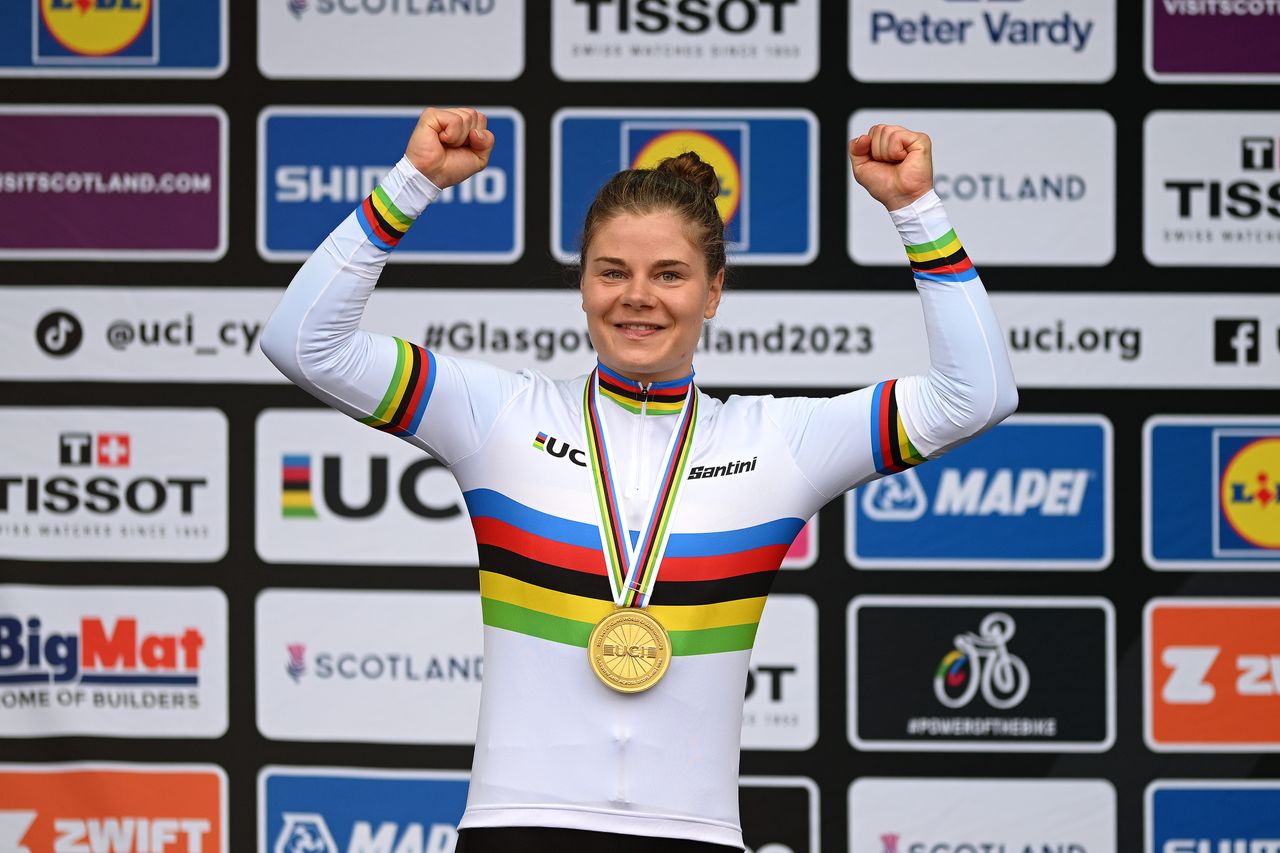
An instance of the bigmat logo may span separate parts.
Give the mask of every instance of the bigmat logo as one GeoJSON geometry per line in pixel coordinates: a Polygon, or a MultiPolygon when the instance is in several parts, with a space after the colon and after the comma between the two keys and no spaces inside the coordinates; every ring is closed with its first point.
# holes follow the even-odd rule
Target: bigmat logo
{"type": "Polygon", "coordinates": [[[227,727],[227,603],[220,590],[104,587],[48,587],[11,585],[0,587],[0,735],[99,735],[141,737],[220,737],[227,727]]]}
{"type": "Polygon", "coordinates": [[[1158,780],[1152,782],[1146,789],[1145,853],[1270,853],[1280,850],[1280,785],[1273,781],[1217,780],[1158,780]]]}
{"type": "Polygon", "coordinates": [[[56,853],[228,853],[227,836],[227,776],[217,765],[101,763],[67,763],[63,764],[0,764],[0,850],[22,853],[52,851],[56,853]]]}
{"type": "Polygon", "coordinates": [[[817,253],[817,121],[811,112],[799,110],[667,110],[651,109],[613,110],[573,109],[559,111],[554,118],[553,147],[552,251],[561,261],[576,262],[582,220],[599,186],[620,169],[654,167],[662,158],[693,149],[715,169],[721,188],[717,204],[723,220],[729,256],[739,264],[807,264],[817,253]]]}
{"type": "Polygon", "coordinates": [[[700,80],[741,81],[770,80],[807,81],[817,75],[819,51],[819,0],[557,0],[553,4],[553,66],[558,77],[569,80],[700,80]]]}
{"type": "Polygon", "coordinates": [[[264,736],[277,740],[463,744],[473,743],[484,667],[480,597],[473,592],[265,591],[259,595],[256,606],[257,726],[264,736]]]}
{"type": "Polygon", "coordinates": [[[1116,0],[967,0],[913,0],[891,3],[880,0],[850,0],[849,70],[857,79],[874,82],[921,81],[1045,82],[1050,81],[1105,82],[1114,75],[1116,44],[1116,0]]]}
{"type": "Polygon", "coordinates": [[[1104,416],[1015,416],[976,440],[951,451],[936,461],[870,483],[846,495],[848,561],[859,569],[1104,569],[1112,560],[1112,425],[1104,416]]]}
{"type": "Polygon", "coordinates": [[[748,749],[804,750],[814,746],[818,736],[818,608],[809,596],[774,594],[768,599],[751,656],[743,714],[742,747],[748,749]]]}
{"type": "MultiPolygon", "coordinates": [[[[1275,155],[1280,136],[1280,112],[1154,111],[1144,121],[1144,254],[1151,264],[1173,266],[1280,266],[1280,166],[1275,155]]],[[[1280,12],[1275,25],[1280,28],[1280,12]]]]}
{"type": "Polygon", "coordinates": [[[1117,853],[1117,823],[1116,791],[1107,780],[959,779],[909,779],[861,778],[854,782],[849,790],[850,853],[1050,853],[1117,853]]]}
{"type": "Polygon", "coordinates": [[[1273,83],[1280,79],[1280,56],[1274,48],[1280,38],[1280,4],[1270,0],[1221,0],[1214,2],[1199,0],[1145,0],[1145,66],[1148,77],[1160,83],[1273,83]]]}
{"type": "Polygon", "coordinates": [[[1260,417],[1154,416],[1144,426],[1144,460],[1143,539],[1145,560],[1157,570],[1280,570],[1280,419],[1260,417]]]}
{"type": "MultiPolygon", "coordinates": [[[[1100,266],[1111,262],[1115,253],[1115,122],[1107,112],[1092,110],[925,110],[879,109],[855,111],[847,128],[851,139],[878,122],[928,128],[937,150],[934,184],[954,223],[956,231],[980,272],[986,264],[1053,264],[1065,266],[1100,266]],[[991,133],[1010,143],[998,153],[983,141],[991,133]],[[1090,146],[1080,146],[1072,140],[1091,139],[1090,146]]],[[[848,175],[849,255],[856,263],[902,266],[905,251],[895,231],[884,223],[884,209],[855,184],[848,175]]]]}
{"type": "Polygon", "coordinates": [[[217,561],[227,552],[227,421],[221,411],[212,409],[0,408],[0,431],[6,438],[0,449],[0,556],[33,560],[110,560],[217,561]]]}
{"type": "Polygon", "coordinates": [[[1115,664],[1114,609],[1108,600],[1100,598],[990,598],[859,596],[848,608],[849,740],[861,750],[950,751],[1099,752],[1109,750],[1115,739],[1115,664]]]}
{"type": "Polygon", "coordinates": [[[258,775],[258,853],[424,853],[452,853],[457,837],[457,825],[465,808],[469,776],[464,772],[373,770],[362,769],[267,766],[258,775]]]}
{"type": "Polygon", "coordinates": [[[258,65],[264,77],[290,79],[423,79],[510,80],[520,76],[525,66],[524,39],[525,2],[519,0],[282,0],[261,0],[258,5],[258,65]],[[370,62],[369,46],[376,46],[377,62],[370,62]]]}
{"type": "Polygon", "coordinates": [[[820,849],[820,801],[818,785],[807,777],[744,776],[739,779],[739,807],[744,841],[747,850],[757,853],[817,853],[820,849]]]}
{"type": "Polygon", "coordinates": [[[369,428],[335,411],[265,410],[258,418],[256,430],[256,543],[259,556],[267,562],[471,566],[478,565],[474,537],[460,490],[447,469],[420,450],[403,441],[369,428]]]}
{"type": "Polygon", "coordinates": [[[1280,599],[1152,599],[1144,610],[1145,737],[1149,748],[1159,751],[1205,751],[1228,752],[1280,751],[1280,599]]]}
{"type": "MultiPolygon", "coordinates": [[[[324,239],[375,188],[393,166],[421,111],[415,108],[308,108],[270,107],[259,115],[258,184],[258,250],[268,260],[305,260],[324,239]]],[[[523,253],[524,121],[517,111],[503,107],[481,107],[497,140],[488,168],[458,185],[446,189],[424,214],[424,224],[409,231],[391,255],[392,261],[487,263],[514,261],[523,253]]]]}
{"type": "Polygon", "coordinates": [[[23,215],[9,217],[0,233],[0,258],[110,260],[219,260],[227,249],[227,115],[217,106],[0,106],[0,197],[6,207],[23,215]]]}
{"type": "Polygon", "coordinates": [[[227,63],[227,0],[196,3],[173,2],[169,0],[16,0],[5,5],[6,31],[16,37],[0,42],[0,76],[216,77],[224,73],[227,63]]]}

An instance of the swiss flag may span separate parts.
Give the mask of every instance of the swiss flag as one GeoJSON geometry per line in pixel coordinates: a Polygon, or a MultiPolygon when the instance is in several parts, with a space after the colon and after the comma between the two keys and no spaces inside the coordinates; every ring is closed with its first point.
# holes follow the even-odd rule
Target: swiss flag
{"type": "Polygon", "coordinates": [[[127,467],[130,463],[130,435],[123,433],[98,433],[97,438],[97,465],[105,467],[127,467]]]}

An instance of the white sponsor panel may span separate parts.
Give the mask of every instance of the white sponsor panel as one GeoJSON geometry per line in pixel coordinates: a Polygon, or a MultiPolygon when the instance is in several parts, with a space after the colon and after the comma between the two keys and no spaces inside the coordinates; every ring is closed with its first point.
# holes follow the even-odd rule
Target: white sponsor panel
{"type": "Polygon", "coordinates": [[[818,615],[816,603],[809,596],[774,594],[769,597],[760,623],[751,657],[742,729],[742,747],[748,749],[806,750],[818,741],[818,615]]]}
{"type": "Polygon", "coordinates": [[[868,777],[856,780],[849,790],[850,853],[916,853],[920,851],[1061,851],[1065,853],[1117,853],[1116,790],[1107,780],[967,779],[897,779],[868,777]]]}
{"type": "Polygon", "coordinates": [[[210,588],[66,587],[0,585],[0,736],[222,737],[228,726],[227,653],[227,599],[221,590],[210,588]]]}
{"type": "MultiPolygon", "coordinates": [[[[1011,347],[1019,387],[1275,388],[1279,363],[1280,295],[998,292],[991,299],[1011,347]],[[1258,319],[1260,357],[1240,363],[1214,362],[1215,317],[1258,319]]],[[[0,380],[35,381],[222,382],[283,383],[287,380],[262,355],[257,343],[264,323],[279,301],[279,292],[253,288],[176,288],[8,287],[0,291],[0,380]]],[[[731,292],[706,330],[695,357],[700,385],[710,388],[854,388],[927,369],[927,344],[917,294],[842,291],[731,292]]],[[[573,291],[485,290],[481,301],[476,290],[402,288],[378,292],[367,305],[362,327],[424,344],[437,353],[475,358],[511,370],[533,368],[557,379],[586,374],[594,362],[578,297],[573,291]]],[[[1031,281],[1026,270],[986,269],[976,251],[972,254],[985,279],[1002,286],[1031,281]]]]}
{"type": "Polygon", "coordinates": [[[390,434],[370,428],[336,411],[275,409],[262,412],[256,424],[256,465],[255,536],[258,555],[266,562],[374,565],[477,565],[475,541],[462,495],[451,473],[423,451],[390,434]]]}
{"type": "MultiPolygon", "coordinates": [[[[1099,110],[942,110],[880,109],[855,111],[847,128],[851,139],[877,124],[893,124],[928,133],[934,144],[934,184],[961,242],[981,273],[985,264],[1018,264],[1082,266],[1103,266],[1113,260],[1115,247],[1115,123],[1110,114],[1099,110]]],[[[895,229],[885,226],[885,209],[857,184],[848,177],[849,256],[860,264],[901,265],[906,255],[895,229]]]]}
{"type": "Polygon", "coordinates": [[[1280,112],[1226,112],[1158,111],[1149,113],[1144,123],[1144,196],[1143,251],[1149,263],[1164,266],[1280,266],[1280,112]]]}
{"type": "Polygon", "coordinates": [[[0,540],[0,557],[39,560],[217,561],[227,550],[228,505],[227,420],[221,410],[202,408],[4,408],[0,409],[0,540]]]}
{"type": "Polygon", "coordinates": [[[908,0],[899,3],[882,0],[850,0],[849,27],[849,69],[857,79],[870,82],[932,81],[937,82],[1105,82],[1114,75],[1116,58],[1116,0],[977,0],[958,4],[952,0],[908,0]]]}
{"type": "Polygon", "coordinates": [[[288,79],[429,79],[512,80],[524,71],[524,33],[525,5],[523,0],[470,0],[466,2],[435,0],[258,0],[258,66],[264,77],[288,79]]]}
{"type": "Polygon", "coordinates": [[[565,80],[808,81],[817,74],[819,62],[819,0],[703,0],[689,3],[676,0],[553,0],[552,65],[557,76],[565,80]]]}
{"type": "Polygon", "coordinates": [[[264,736],[278,740],[398,743],[464,744],[474,743],[481,687],[483,652],[480,598],[477,592],[437,592],[332,590],[326,591],[265,589],[256,602],[256,689],[257,727],[264,736]]]}

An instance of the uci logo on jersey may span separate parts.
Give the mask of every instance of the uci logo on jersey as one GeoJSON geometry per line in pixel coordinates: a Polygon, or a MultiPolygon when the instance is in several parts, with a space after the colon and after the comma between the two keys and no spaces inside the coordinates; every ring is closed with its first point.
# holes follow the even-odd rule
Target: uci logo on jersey
{"type": "Polygon", "coordinates": [[[457,837],[456,826],[464,809],[468,784],[466,773],[426,771],[363,771],[293,767],[266,767],[259,776],[259,814],[263,816],[258,850],[276,853],[364,853],[404,851],[419,853],[448,853],[454,849],[457,837]]]}
{"type": "Polygon", "coordinates": [[[985,436],[951,451],[939,459],[867,484],[848,495],[846,508],[850,528],[848,560],[857,568],[977,568],[1002,567],[1100,569],[1111,559],[1111,424],[1100,416],[1024,416],[1010,419],[985,436]]]}
{"type": "Polygon", "coordinates": [[[40,0],[36,44],[39,58],[85,57],[153,58],[155,43],[155,7],[160,0],[40,0]]]}

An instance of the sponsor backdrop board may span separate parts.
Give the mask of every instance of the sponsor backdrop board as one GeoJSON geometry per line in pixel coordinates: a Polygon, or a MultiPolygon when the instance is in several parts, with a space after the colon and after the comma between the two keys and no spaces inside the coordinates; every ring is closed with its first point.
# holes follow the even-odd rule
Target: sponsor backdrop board
{"type": "MultiPolygon", "coordinates": [[[[259,115],[258,150],[258,251],[267,260],[304,261],[327,234],[368,196],[393,166],[421,111],[417,108],[338,108],[269,107],[259,115]]],[[[394,261],[506,262],[519,258],[523,247],[524,123],[519,113],[509,108],[481,107],[488,119],[488,128],[505,143],[495,149],[487,169],[455,187],[446,188],[428,209],[419,227],[410,229],[390,258],[394,261]]]]}
{"type": "Polygon", "coordinates": [[[1223,780],[1179,780],[1157,779],[1146,788],[1145,853],[1171,853],[1185,851],[1192,853],[1228,842],[1237,850],[1267,849],[1280,843],[1280,783],[1273,781],[1223,780]]]}
{"type": "Polygon", "coordinates": [[[551,5],[553,66],[557,76],[564,80],[737,81],[760,80],[809,81],[818,73],[819,47],[819,0],[786,0],[764,3],[749,2],[687,3],[576,2],[572,0],[554,0],[551,5]]]}
{"type": "Polygon", "coordinates": [[[739,807],[744,841],[747,849],[764,853],[817,853],[820,849],[820,794],[818,786],[812,779],[804,777],[745,776],[740,779],[739,807]]]}
{"type": "Polygon", "coordinates": [[[267,589],[258,596],[256,604],[256,641],[257,727],[265,737],[276,740],[464,744],[474,743],[483,665],[483,650],[479,595],[466,592],[382,592],[267,589]]]}
{"type": "Polygon", "coordinates": [[[849,853],[916,853],[920,851],[1009,851],[1056,851],[1076,853],[1118,853],[1116,789],[1106,780],[950,779],[911,779],[859,778],[849,789],[849,853]]]}
{"type": "MultiPolygon", "coordinates": [[[[1146,116],[1143,129],[1144,185],[1143,253],[1148,261],[1158,266],[1280,267],[1280,112],[1229,112],[1153,111],[1146,116]]],[[[1280,14],[1275,25],[1280,29],[1280,14]]]]}
{"type": "Polygon", "coordinates": [[[664,158],[692,149],[715,168],[720,185],[717,206],[725,223],[726,250],[732,264],[808,264],[817,254],[817,119],[811,112],[800,110],[735,110],[709,109],[561,110],[554,116],[552,174],[552,254],[568,262],[578,256],[581,223],[598,187],[620,169],[653,167],[664,158]]]}
{"type": "MultiPolygon", "coordinates": [[[[965,248],[981,274],[983,266],[998,264],[1085,266],[1104,266],[1115,256],[1115,121],[1107,112],[1096,110],[925,110],[902,108],[854,111],[847,126],[850,139],[880,123],[927,129],[934,146],[934,185],[965,248]]],[[[895,231],[884,227],[884,208],[854,184],[851,172],[848,176],[848,243],[850,258],[862,265],[900,265],[905,251],[895,231]]]]}
{"type": "Polygon", "coordinates": [[[162,0],[12,0],[0,12],[0,76],[60,77],[218,77],[227,69],[228,0],[210,0],[198,3],[162,0]]]}
{"type": "Polygon", "coordinates": [[[0,407],[0,487],[0,557],[47,561],[78,560],[208,562],[221,560],[228,548],[228,426],[226,416],[217,409],[136,408],[0,407]]]}
{"type": "Polygon", "coordinates": [[[38,851],[128,851],[162,853],[228,853],[228,777],[223,768],[209,764],[84,763],[0,764],[0,845],[0,849],[22,853],[38,851]]]}
{"type": "MultiPolygon", "coordinates": [[[[1280,528],[1274,518],[1280,508],[1280,418],[1252,417],[1154,416],[1144,426],[1143,503],[1143,540],[1145,561],[1151,568],[1164,570],[1280,570],[1280,528]]],[[[1246,321],[1229,320],[1223,339],[1241,341],[1246,321]]]]}
{"type": "Polygon", "coordinates": [[[980,437],[947,453],[939,460],[870,483],[845,495],[848,518],[848,559],[856,569],[1104,569],[1112,560],[1112,426],[1104,416],[1015,415],[980,437]]]}
{"type": "Polygon", "coordinates": [[[512,80],[524,71],[525,3],[521,0],[273,0],[259,0],[257,20],[257,65],[263,77],[283,79],[512,80]]]}
{"type": "Polygon", "coordinates": [[[1116,0],[1020,0],[982,0],[959,3],[954,0],[912,0],[890,4],[874,0],[849,0],[849,70],[857,80],[869,82],[1057,82],[1102,83],[1113,77],[1116,65],[1116,0]]]}
{"type": "Polygon", "coordinates": [[[71,587],[0,585],[0,737],[94,735],[135,738],[160,737],[218,738],[226,732],[228,723],[227,597],[216,588],[71,587]]]}
{"type": "Polygon", "coordinates": [[[858,749],[875,751],[1106,752],[1115,741],[1115,613],[1107,599],[858,596],[848,608],[848,738],[858,749]]]}
{"type": "Polygon", "coordinates": [[[1280,7],[1266,0],[1229,0],[1225,2],[1205,2],[1201,0],[1144,0],[1145,71],[1154,82],[1170,84],[1201,83],[1274,83],[1280,80],[1280,56],[1275,49],[1280,33],[1280,7]]]}
{"type": "Polygon", "coordinates": [[[10,212],[0,233],[0,259],[216,261],[227,249],[228,184],[227,115],[217,106],[154,106],[146,105],[26,106],[0,105],[0,197],[10,212]]]}
{"type": "Polygon", "coordinates": [[[768,599],[757,633],[749,670],[743,714],[742,745],[748,749],[805,750],[815,745],[818,738],[818,611],[815,602],[806,595],[775,594],[768,599]]]}
{"type": "Polygon", "coordinates": [[[1182,598],[1159,598],[1149,601],[1144,612],[1145,735],[1148,747],[1159,752],[1280,752],[1280,720],[1272,711],[1280,693],[1280,599],[1182,598]]]}

